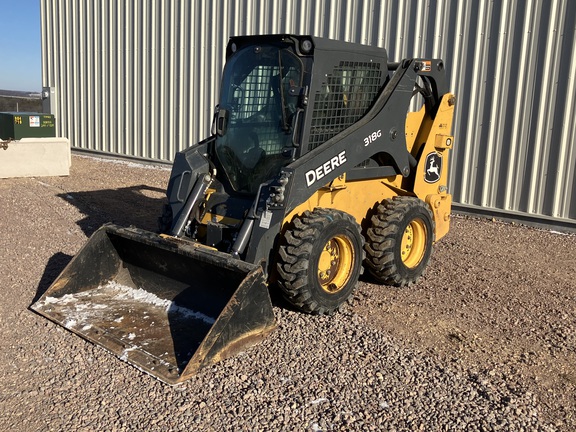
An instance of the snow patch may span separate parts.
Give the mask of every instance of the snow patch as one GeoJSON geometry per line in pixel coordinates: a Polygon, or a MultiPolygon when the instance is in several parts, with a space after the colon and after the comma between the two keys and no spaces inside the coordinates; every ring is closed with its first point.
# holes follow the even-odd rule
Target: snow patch
{"type": "Polygon", "coordinates": [[[159,307],[165,308],[167,312],[179,314],[189,318],[197,319],[211,325],[215,322],[215,318],[209,316],[197,311],[194,311],[188,308],[177,305],[173,301],[166,299],[162,299],[154,294],[140,288],[136,289],[123,285],[113,281],[107,284],[108,287],[118,290],[119,294],[115,298],[122,300],[128,299],[133,300],[159,307]]]}
{"type": "Polygon", "coordinates": [[[128,354],[130,351],[134,351],[140,348],[141,347],[135,346],[134,347],[126,348],[123,352],[121,356],[119,356],[119,359],[123,361],[128,362],[128,354]]]}
{"type": "MultiPolygon", "coordinates": [[[[202,321],[208,325],[214,324],[215,318],[202,313],[177,304],[171,300],[161,298],[150,292],[140,288],[133,288],[111,280],[95,289],[71,294],[67,294],[60,297],[48,296],[38,303],[40,307],[49,306],[57,306],[68,319],[64,325],[68,328],[74,327],[79,323],[92,323],[94,318],[105,316],[104,312],[109,309],[115,310],[117,307],[121,313],[124,310],[130,311],[131,306],[135,303],[144,304],[159,308],[168,314],[185,319],[193,319],[202,321]]],[[[124,316],[120,316],[112,321],[118,323],[123,322],[124,316]]],[[[144,319],[150,318],[147,314],[144,319]]]]}
{"type": "Polygon", "coordinates": [[[67,329],[71,329],[75,327],[78,323],[77,320],[73,319],[68,319],[63,322],[63,326],[67,328],[67,329]]]}

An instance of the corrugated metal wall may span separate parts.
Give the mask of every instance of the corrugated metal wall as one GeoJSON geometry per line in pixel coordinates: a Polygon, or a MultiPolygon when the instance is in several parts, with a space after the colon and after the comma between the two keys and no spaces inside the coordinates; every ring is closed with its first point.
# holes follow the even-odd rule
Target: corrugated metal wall
{"type": "Polygon", "coordinates": [[[207,136],[217,95],[225,44],[230,35],[273,33],[302,33],[386,47],[392,60],[416,56],[442,57],[447,65],[451,87],[458,99],[454,133],[457,145],[452,158],[450,188],[457,203],[558,219],[576,219],[576,152],[572,144],[576,138],[576,39],[576,2],[572,0],[362,0],[217,0],[207,1],[149,0],[104,0],[93,2],[78,0],[41,0],[42,16],[43,85],[55,87],[56,100],[53,104],[61,135],[69,137],[74,147],[153,159],[171,160],[177,151],[207,136]]]}

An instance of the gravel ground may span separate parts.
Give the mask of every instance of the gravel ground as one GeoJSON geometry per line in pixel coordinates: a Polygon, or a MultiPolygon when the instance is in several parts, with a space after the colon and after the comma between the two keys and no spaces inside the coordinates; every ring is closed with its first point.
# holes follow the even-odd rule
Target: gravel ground
{"type": "Polygon", "coordinates": [[[74,155],[70,177],[0,179],[0,219],[2,262],[0,269],[0,431],[241,430],[513,430],[576,431],[576,295],[574,277],[576,262],[576,237],[492,221],[454,217],[451,232],[435,248],[428,272],[417,285],[402,290],[374,284],[367,277],[359,283],[356,295],[343,311],[330,317],[307,316],[275,305],[279,328],[261,344],[201,372],[190,381],[170,388],[28,309],[96,229],[106,221],[154,230],[169,174],[167,170],[74,155]]]}

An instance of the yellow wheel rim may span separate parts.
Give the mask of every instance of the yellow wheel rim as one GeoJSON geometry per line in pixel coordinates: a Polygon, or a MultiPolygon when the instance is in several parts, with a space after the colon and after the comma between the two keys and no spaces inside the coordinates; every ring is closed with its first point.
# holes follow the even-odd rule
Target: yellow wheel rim
{"type": "Polygon", "coordinates": [[[427,227],[421,219],[415,219],[410,222],[403,233],[400,252],[402,261],[407,268],[414,268],[418,266],[425,255],[426,247],[427,227]]]}
{"type": "Polygon", "coordinates": [[[355,258],[353,245],[349,238],[345,236],[335,236],[326,243],[320,255],[318,266],[318,280],[323,290],[331,294],[336,293],[343,289],[349,280],[352,273],[354,260],[355,258]]]}

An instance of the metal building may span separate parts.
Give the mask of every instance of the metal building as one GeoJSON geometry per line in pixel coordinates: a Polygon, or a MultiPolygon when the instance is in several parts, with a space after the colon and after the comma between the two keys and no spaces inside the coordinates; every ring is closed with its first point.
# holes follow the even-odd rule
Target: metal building
{"type": "Polygon", "coordinates": [[[446,61],[451,88],[458,98],[454,132],[456,144],[451,163],[450,189],[460,208],[480,212],[497,212],[521,220],[532,220],[576,230],[576,150],[573,144],[576,138],[576,3],[572,0],[270,0],[213,0],[209,1],[159,0],[104,0],[91,3],[79,0],[41,0],[42,38],[42,77],[49,109],[56,116],[59,135],[68,137],[74,148],[170,162],[177,151],[208,136],[222,70],[225,44],[230,35],[273,33],[300,33],[386,47],[391,61],[409,57],[440,57],[446,61]]]}

